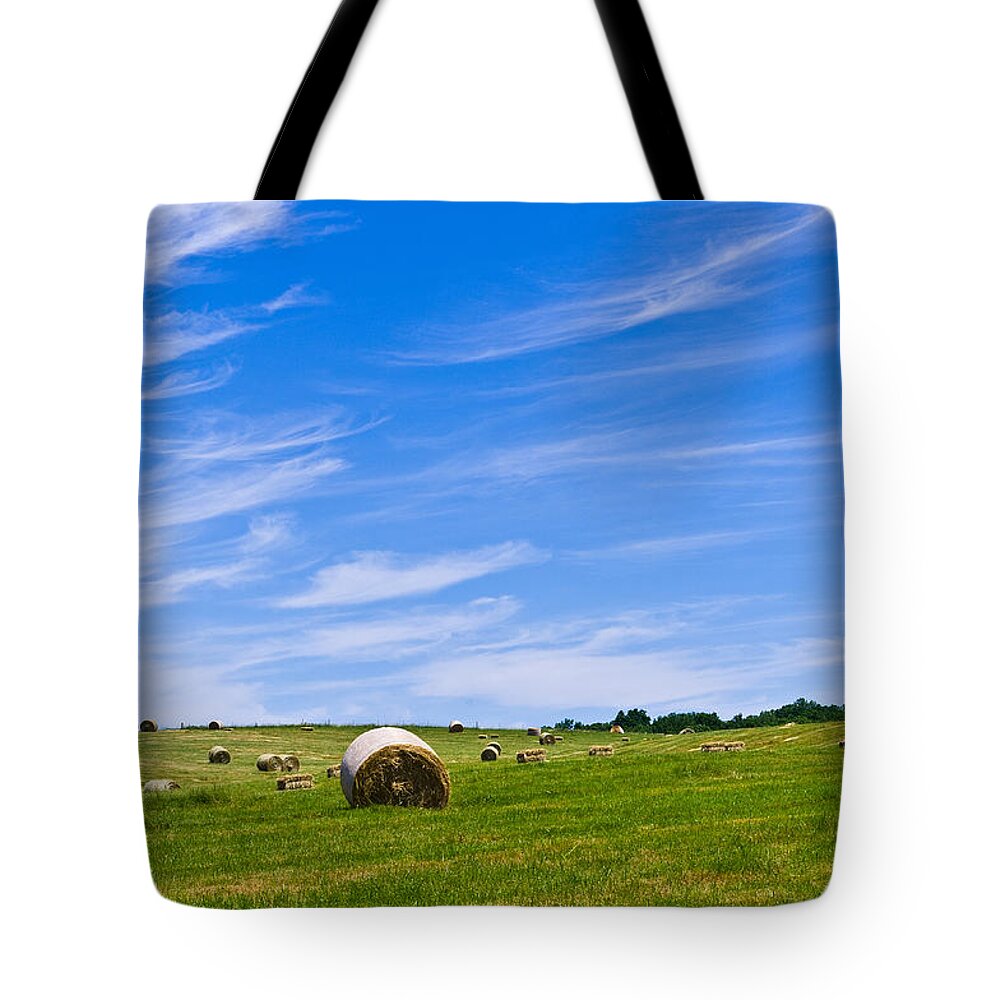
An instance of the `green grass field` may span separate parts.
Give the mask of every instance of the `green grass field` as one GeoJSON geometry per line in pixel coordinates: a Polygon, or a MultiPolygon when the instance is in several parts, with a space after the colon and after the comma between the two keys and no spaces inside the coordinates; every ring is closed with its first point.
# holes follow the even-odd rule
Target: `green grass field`
{"type": "Polygon", "coordinates": [[[481,764],[476,730],[453,736],[443,729],[414,728],[444,759],[452,778],[451,804],[442,812],[386,807],[350,810],[337,780],[325,776],[361,728],[317,726],[313,733],[287,728],[165,731],[138,736],[142,779],[173,778],[181,791],[143,795],[152,876],[161,894],[175,901],[209,907],[494,905],[641,906],[773,905],[812,899],[826,888],[832,869],[841,786],[843,722],[684,736],[632,735],[626,745],[608,734],[573,732],[549,750],[547,764],[516,765],[514,751],[539,745],[524,733],[498,730],[505,753],[499,763],[481,764]],[[294,752],[317,781],[314,789],[278,793],[275,775],[256,772],[255,760],[262,752],[294,752]],[[744,753],[699,753],[699,743],[716,738],[746,741],[744,753]],[[230,765],[209,765],[208,749],[217,743],[228,747],[234,759],[230,765]],[[615,743],[613,758],[589,758],[586,748],[595,743],[615,743]]]}

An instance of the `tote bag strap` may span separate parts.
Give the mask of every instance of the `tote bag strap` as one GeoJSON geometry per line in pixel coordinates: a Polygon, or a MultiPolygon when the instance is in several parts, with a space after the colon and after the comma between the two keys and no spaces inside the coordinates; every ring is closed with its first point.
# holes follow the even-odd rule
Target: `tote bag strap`
{"type": "MultiPolygon", "coordinates": [[[[638,0],[595,0],[617,67],[646,158],[661,200],[699,200],[703,197],[683,132],[638,0]]],[[[342,0],[293,100],[268,157],[255,194],[255,200],[294,200],[316,137],[344,79],[378,0],[342,0]]]]}

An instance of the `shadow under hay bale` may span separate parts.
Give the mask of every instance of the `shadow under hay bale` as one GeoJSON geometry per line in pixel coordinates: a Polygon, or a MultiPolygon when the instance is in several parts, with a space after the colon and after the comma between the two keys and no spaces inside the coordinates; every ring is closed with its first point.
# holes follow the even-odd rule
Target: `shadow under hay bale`
{"type": "Polygon", "coordinates": [[[610,756],[614,754],[614,747],[609,745],[594,745],[589,748],[588,753],[589,756],[610,756]]]}
{"type": "Polygon", "coordinates": [[[167,779],[154,779],[146,782],[143,786],[143,793],[165,792],[170,791],[179,790],[180,786],[177,782],[167,779]]]}
{"type": "Polygon", "coordinates": [[[500,758],[501,754],[500,750],[494,745],[488,745],[482,749],[480,756],[480,760],[484,762],[495,762],[500,758]]]}
{"type": "Polygon", "coordinates": [[[295,754],[283,754],[280,755],[282,763],[282,770],[291,773],[298,772],[300,768],[300,760],[295,754]]]}
{"type": "Polygon", "coordinates": [[[449,733],[460,733],[464,732],[464,724],[457,720],[453,720],[449,725],[449,733]]]}
{"type": "Polygon", "coordinates": [[[516,753],[516,762],[520,764],[531,763],[546,762],[547,758],[547,752],[543,749],[528,749],[516,753]]]}
{"type": "Polygon", "coordinates": [[[217,720],[213,720],[208,723],[208,729],[214,731],[222,729],[222,724],[217,720]]]}
{"type": "Polygon", "coordinates": [[[263,754],[258,757],[256,764],[257,769],[262,772],[275,772],[282,771],[283,767],[282,758],[275,754],[263,754]]]}
{"type": "Polygon", "coordinates": [[[556,741],[555,737],[552,733],[542,732],[539,737],[539,743],[542,745],[554,745],[556,741]]]}
{"type": "Polygon", "coordinates": [[[156,732],[158,729],[158,725],[156,721],[151,719],[145,719],[140,722],[139,731],[145,733],[156,732]]]}
{"type": "Polygon", "coordinates": [[[229,764],[231,761],[231,756],[228,750],[221,746],[216,746],[210,749],[208,756],[209,762],[215,764],[229,764]]]}
{"type": "Polygon", "coordinates": [[[450,776],[442,761],[429,745],[413,733],[396,727],[382,727],[364,732],[354,740],[345,752],[341,766],[341,787],[351,806],[386,805],[441,808],[448,804],[451,788],[450,776]]]}
{"type": "Polygon", "coordinates": [[[310,774],[296,774],[283,777],[277,779],[277,790],[282,791],[287,790],[312,789],[314,786],[313,776],[310,774]]]}

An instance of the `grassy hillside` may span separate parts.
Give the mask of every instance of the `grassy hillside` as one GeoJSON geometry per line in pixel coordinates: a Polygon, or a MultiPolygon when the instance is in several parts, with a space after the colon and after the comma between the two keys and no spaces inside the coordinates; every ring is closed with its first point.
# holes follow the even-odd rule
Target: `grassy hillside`
{"type": "Polygon", "coordinates": [[[505,755],[493,765],[478,761],[483,742],[473,730],[456,736],[441,729],[414,728],[446,762],[452,778],[452,800],[444,811],[390,808],[349,809],[337,779],[325,778],[360,727],[277,728],[167,731],[139,735],[142,780],[171,777],[182,785],[181,791],[143,795],[151,866],[156,885],[166,897],[194,905],[240,908],[270,906],[515,905],[769,905],[810,899],[823,891],[831,873],[839,808],[843,722],[685,736],[633,735],[627,744],[606,734],[566,733],[564,742],[548,749],[549,763],[517,766],[513,753],[539,744],[521,732],[498,731],[505,755]],[[314,790],[276,792],[276,775],[256,772],[255,760],[262,752],[294,752],[317,781],[314,790]],[[714,738],[747,742],[743,753],[701,754],[699,744],[714,738]],[[230,765],[209,765],[208,749],[220,743],[234,756],[230,765]],[[615,743],[613,758],[589,758],[587,748],[594,743],[615,743]]]}

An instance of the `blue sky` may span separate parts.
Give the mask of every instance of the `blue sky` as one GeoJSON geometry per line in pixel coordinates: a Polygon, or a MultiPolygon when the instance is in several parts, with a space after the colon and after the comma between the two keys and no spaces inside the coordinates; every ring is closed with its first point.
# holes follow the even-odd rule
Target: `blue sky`
{"type": "Polygon", "coordinates": [[[658,713],[688,708],[747,713],[802,697],[842,702],[842,504],[836,253],[832,219],[811,206],[708,203],[597,205],[260,202],[157,208],[150,218],[147,265],[143,401],[140,712],[164,724],[325,721],[526,725],[572,717],[591,721],[637,705],[658,713]]]}

